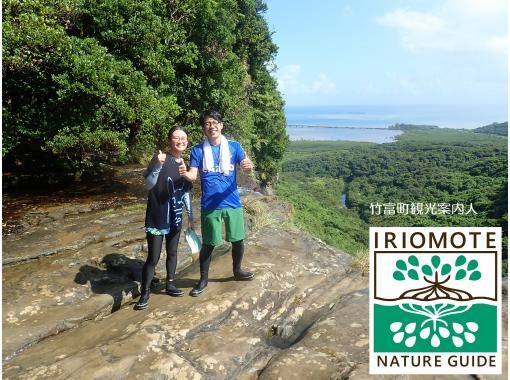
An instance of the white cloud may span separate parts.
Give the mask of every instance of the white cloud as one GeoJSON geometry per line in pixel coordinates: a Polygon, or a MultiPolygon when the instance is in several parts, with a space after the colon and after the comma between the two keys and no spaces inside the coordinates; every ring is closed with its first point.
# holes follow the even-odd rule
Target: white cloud
{"type": "Polygon", "coordinates": [[[491,14],[504,15],[507,10],[507,4],[506,0],[450,0],[450,5],[457,11],[469,13],[479,16],[485,14],[491,14]]]}
{"type": "Polygon", "coordinates": [[[383,94],[383,89],[379,86],[375,84],[371,81],[358,85],[360,86],[357,89],[357,93],[361,95],[379,95],[383,94]]]}
{"type": "Polygon", "coordinates": [[[416,51],[423,50],[437,50],[457,52],[468,52],[506,54],[508,46],[507,35],[507,9],[506,0],[446,0],[440,8],[425,12],[399,8],[386,13],[377,19],[378,23],[383,26],[392,28],[398,31],[401,43],[405,48],[416,51]]]}
{"type": "Polygon", "coordinates": [[[312,83],[311,88],[313,93],[333,93],[336,91],[336,87],[335,83],[332,82],[326,74],[322,73],[320,73],[318,79],[314,80],[312,83]]]}
{"type": "Polygon", "coordinates": [[[397,9],[387,13],[378,19],[379,23],[382,25],[396,28],[408,33],[436,33],[444,30],[445,21],[439,17],[429,14],[421,12],[405,10],[406,9],[397,9]]]}
{"type": "Polygon", "coordinates": [[[351,6],[347,4],[343,6],[343,7],[340,11],[340,16],[347,17],[351,16],[353,15],[353,11],[351,6]]]}
{"type": "Polygon", "coordinates": [[[418,86],[415,81],[408,77],[406,74],[393,72],[389,75],[391,80],[399,87],[402,92],[407,95],[418,96],[420,93],[418,89],[418,86]]]}
{"type": "Polygon", "coordinates": [[[275,75],[278,85],[279,90],[286,95],[290,95],[331,94],[336,93],[336,84],[331,80],[327,74],[323,73],[319,73],[318,76],[310,81],[304,81],[301,77],[301,66],[296,64],[285,66],[276,72],[275,75]]]}
{"type": "Polygon", "coordinates": [[[508,47],[508,41],[506,36],[491,36],[485,41],[484,42],[485,48],[490,51],[497,52],[505,52],[506,54],[508,47]]]}

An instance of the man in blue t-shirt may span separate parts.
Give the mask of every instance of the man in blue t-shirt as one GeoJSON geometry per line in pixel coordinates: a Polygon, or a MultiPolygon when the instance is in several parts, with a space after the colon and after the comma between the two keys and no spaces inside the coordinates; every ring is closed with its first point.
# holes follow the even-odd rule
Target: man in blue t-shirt
{"type": "Polygon", "coordinates": [[[202,196],[201,201],[201,225],[203,244],[199,257],[201,278],[193,288],[190,294],[195,297],[201,294],[208,284],[208,274],[213,248],[222,242],[222,220],[225,224],[226,240],[232,243],[233,272],[235,280],[242,281],[253,280],[254,274],[241,269],[241,264],[244,252],[244,221],[243,210],[236,182],[236,170],[238,163],[247,174],[253,170],[253,163],[246,155],[240,144],[235,141],[229,141],[221,133],[223,126],[221,113],[213,110],[207,110],[200,116],[200,122],[204,133],[207,138],[201,143],[192,148],[189,172],[186,168],[185,163],[181,163],[179,170],[180,175],[192,181],[200,174],[202,196]]]}

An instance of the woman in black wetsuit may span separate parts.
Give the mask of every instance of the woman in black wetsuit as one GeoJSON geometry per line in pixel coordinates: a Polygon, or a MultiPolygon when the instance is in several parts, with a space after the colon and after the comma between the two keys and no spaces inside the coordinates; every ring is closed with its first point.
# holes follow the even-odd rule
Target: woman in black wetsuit
{"type": "Polygon", "coordinates": [[[177,261],[177,252],[183,217],[183,205],[187,209],[190,228],[193,228],[193,218],[191,204],[191,183],[179,175],[179,165],[183,164],[182,154],[188,146],[187,135],[182,127],[173,127],[169,133],[170,152],[165,154],[161,152],[154,156],[144,174],[145,184],[149,191],[145,223],[146,234],[148,246],[148,256],[142,271],[141,296],[134,308],[140,310],[147,308],[150,291],[150,285],[154,275],[155,269],[160,257],[164,237],[166,241],[166,266],[167,276],[165,285],[167,294],[171,296],[181,296],[185,293],[174,285],[174,281],[177,261]]]}

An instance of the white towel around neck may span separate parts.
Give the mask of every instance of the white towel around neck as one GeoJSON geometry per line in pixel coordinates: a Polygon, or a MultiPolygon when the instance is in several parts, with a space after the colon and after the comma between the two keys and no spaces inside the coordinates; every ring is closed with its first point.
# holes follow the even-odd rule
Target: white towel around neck
{"type": "MultiPolygon", "coordinates": [[[[228,140],[222,134],[220,144],[220,171],[226,176],[228,176],[230,172],[230,168],[231,164],[230,159],[230,154],[228,140]]],[[[212,148],[208,140],[206,138],[204,144],[204,152],[203,167],[204,171],[214,171],[214,161],[212,152],[212,148]]]]}

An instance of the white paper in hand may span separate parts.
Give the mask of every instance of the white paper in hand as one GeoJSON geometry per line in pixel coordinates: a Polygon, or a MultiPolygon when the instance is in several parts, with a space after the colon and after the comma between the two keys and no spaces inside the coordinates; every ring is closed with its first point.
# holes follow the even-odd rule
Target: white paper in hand
{"type": "Polygon", "coordinates": [[[201,240],[193,229],[186,229],[185,232],[185,237],[189,247],[190,247],[192,253],[196,253],[200,252],[200,251],[202,244],[201,240]]]}

